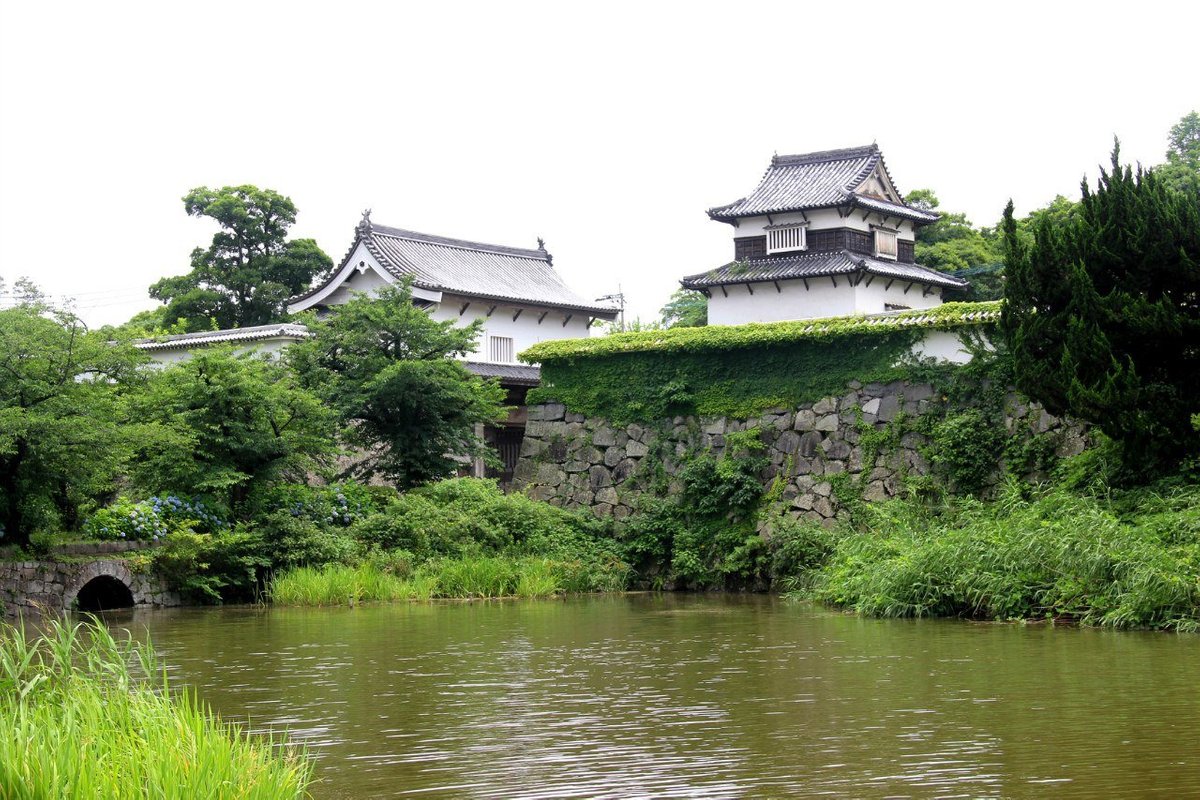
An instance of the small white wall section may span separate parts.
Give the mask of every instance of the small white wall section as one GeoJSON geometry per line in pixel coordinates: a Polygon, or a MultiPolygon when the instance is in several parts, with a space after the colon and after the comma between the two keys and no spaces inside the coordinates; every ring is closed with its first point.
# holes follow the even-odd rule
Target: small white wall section
{"type": "Polygon", "coordinates": [[[915,309],[928,309],[942,304],[941,290],[935,287],[927,294],[925,285],[875,276],[868,287],[866,279],[857,286],[850,286],[849,276],[836,276],[836,287],[832,277],[808,278],[808,289],[802,280],[780,281],[778,292],[772,282],[711,287],[708,308],[709,323],[716,325],[733,325],[754,322],[771,322],[864,314],[876,314],[888,312],[887,304],[915,309]]]}
{"type": "Polygon", "coordinates": [[[532,345],[548,340],[589,337],[591,318],[587,312],[573,312],[567,310],[540,308],[513,303],[475,299],[447,294],[439,304],[429,311],[435,320],[452,322],[456,325],[465,326],[477,319],[482,320],[483,328],[476,352],[467,356],[468,361],[491,361],[489,336],[507,337],[512,339],[514,356],[532,345]],[[460,314],[465,303],[469,303],[465,311],[460,314]]]}
{"type": "Polygon", "coordinates": [[[912,351],[914,355],[924,359],[931,358],[956,364],[965,364],[971,360],[971,354],[963,347],[959,334],[953,331],[935,330],[929,332],[914,344],[912,351]]]}

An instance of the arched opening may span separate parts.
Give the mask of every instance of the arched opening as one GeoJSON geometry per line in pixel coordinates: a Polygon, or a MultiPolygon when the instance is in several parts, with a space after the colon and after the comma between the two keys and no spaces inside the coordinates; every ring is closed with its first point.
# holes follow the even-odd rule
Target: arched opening
{"type": "Polygon", "coordinates": [[[76,605],[79,611],[90,612],[96,612],[114,609],[132,607],[134,603],[132,592],[121,580],[107,575],[101,575],[91,580],[82,587],[76,596],[76,605]]]}

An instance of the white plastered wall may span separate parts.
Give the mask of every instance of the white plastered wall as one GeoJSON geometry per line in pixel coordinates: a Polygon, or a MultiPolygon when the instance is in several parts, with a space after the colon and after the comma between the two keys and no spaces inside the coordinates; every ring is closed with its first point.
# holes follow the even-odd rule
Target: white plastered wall
{"type": "Polygon", "coordinates": [[[590,334],[590,316],[585,312],[554,310],[498,301],[488,301],[446,294],[441,303],[431,309],[431,316],[440,321],[450,321],[457,325],[464,326],[477,319],[482,320],[483,328],[477,351],[467,357],[473,361],[491,361],[489,336],[512,338],[514,355],[541,341],[571,338],[587,338],[590,334]],[[464,303],[469,303],[465,312],[460,314],[464,303]]]}

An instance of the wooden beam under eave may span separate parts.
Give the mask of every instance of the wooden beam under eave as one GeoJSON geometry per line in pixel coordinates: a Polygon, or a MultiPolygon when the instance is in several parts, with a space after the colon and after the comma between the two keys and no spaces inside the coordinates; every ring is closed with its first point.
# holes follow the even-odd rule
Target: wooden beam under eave
{"type": "Polygon", "coordinates": [[[566,326],[570,321],[573,317],[573,314],[567,314],[564,319],[562,325],[565,329],[566,326]]]}
{"type": "Polygon", "coordinates": [[[925,297],[934,292],[934,288],[931,286],[927,286],[923,291],[922,296],[925,297]]]}
{"type": "Polygon", "coordinates": [[[728,298],[728,293],[723,283],[720,287],[724,296],[724,297],[728,298]]]}
{"type": "Polygon", "coordinates": [[[836,276],[832,275],[828,276],[830,277],[834,287],[837,288],[838,286],[837,279],[836,281],[836,276]]]}
{"type": "Polygon", "coordinates": [[[801,279],[802,280],[806,290],[806,292],[811,290],[810,289],[809,284],[806,277],[801,279]]]}
{"type": "Polygon", "coordinates": [[[747,282],[746,286],[750,295],[753,295],[754,293],[752,286],[752,284],[748,283],[747,282]]]}
{"type": "Polygon", "coordinates": [[[538,325],[541,325],[543,321],[549,312],[544,310],[539,316],[537,322],[538,325]]]}
{"type": "Polygon", "coordinates": [[[459,315],[460,317],[464,315],[468,308],[469,308],[471,304],[469,301],[462,304],[460,308],[459,315]]]}
{"type": "Polygon", "coordinates": [[[875,275],[871,273],[867,278],[865,288],[869,288],[874,279],[875,275]]]}
{"type": "Polygon", "coordinates": [[[512,321],[515,322],[523,312],[524,308],[518,308],[516,312],[512,317],[512,321]]]}
{"type": "Polygon", "coordinates": [[[887,284],[885,286],[885,292],[890,290],[891,285],[893,284],[895,279],[889,279],[887,284]]]}
{"type": "Polygon", "coordinates": [[[781,288],[779,283],[777,280],[773,280],[775,281],[772,281],[776,289],[777,289],[777,293],[781,293],[781,288]]]}
{"type": "Polygon", "coordinates": [[[493,314],[497,307],[497,305],[492,305],[488,310],[486,316],[490,318],[493,314]]]}
{"type": "Polygon", "coordinates": [[[909,282],[904,290],[903,294],[907,294],[914,284],[911,282],[909,282]]]}

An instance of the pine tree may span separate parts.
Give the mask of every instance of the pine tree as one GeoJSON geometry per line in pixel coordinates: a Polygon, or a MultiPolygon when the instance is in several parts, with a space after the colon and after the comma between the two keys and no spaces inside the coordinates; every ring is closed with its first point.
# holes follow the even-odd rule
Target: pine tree
{"type": "Polygon", "coordinates": [[[1094,424],[1122,446],[1126,465],[1133,473],[1148,474],[1170,466],[1200,447],[1191,416],[1200,410],[1200,191],[1172,191],[1157,174],[1119,164],[1119,145],[1113,150],[1111,171],[1103,171],[1094,193],[1084,180],[1078,212],[1069,218],[1036,220],[1031,240],[1019,236],[1010,201],[1002,224],[1009,254],[1007,300],[1002,323],[1014,360],[1018,387],[1053,413],[1070,415],[1094,424]]]}

